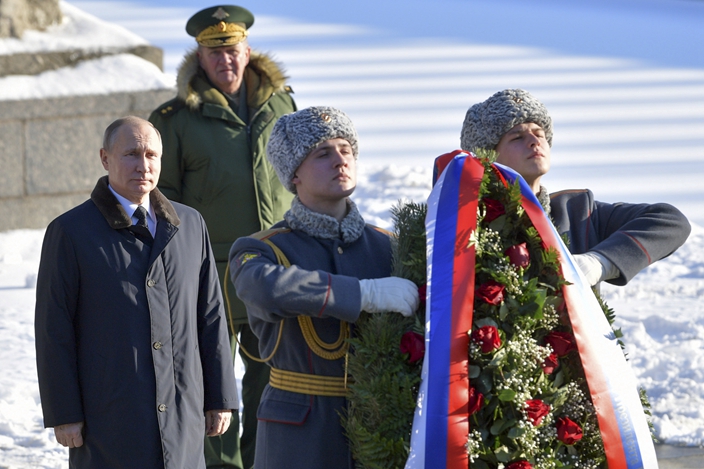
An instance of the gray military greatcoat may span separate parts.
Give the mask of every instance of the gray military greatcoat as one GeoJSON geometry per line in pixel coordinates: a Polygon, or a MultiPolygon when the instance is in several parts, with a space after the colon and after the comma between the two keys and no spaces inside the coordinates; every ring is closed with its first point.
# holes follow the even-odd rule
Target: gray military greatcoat
{"type": "MultiPolygon", "coordinates": [[[[230,254],[232,277],[238,295],[246,305],[252,330],[259,336],[260,356],[267,357],[274,350],[282,318],[283,333],[279,347],[269,363],[273,368],[319,376],[343,378],[345,371],[345,358],[330,360],[316,355],[306,343],[296,318],[300,315],[310,316],[316,332],[323,341],[333,344],[339,336],[341,321],[354,323],[360,315],[361,297],[358,279],[389,277],[391,269],[391,246],[388,232],[366,224],[352,203],[349,215],[339,225],[334,218],[309,211],[295,198],[291,210],[285,214],[285,221],[256,237],[241,238],[234,244],[230,254]],[[273,250],[261,238],[269,239],[281,250],[292,265],[288,269],[279,264],[273,250]]],[[[255,461],[255,469],[338,469],[353,468],[350,449],[340,421],[340,414],[346,407],[346,398],[303,394],[275,388],[267,384],[258,411],[259,420],[255,461]]]]}
{"type": "Polygon", "coordinates": [[[624,285],[645,267],[671,254],[683,244],[689,235],[691,228],[687,219],[681,212],[671,205],[663,203],[651,204],[607,203],[595,201],[591,190],[565,190],[550,195],[550,214],[559,233],[567,235],[570,253],[579,254],[592,250],[600,253],[610,260],[620,271],[620,276],[607,282],[617,285],[624,285]]]}

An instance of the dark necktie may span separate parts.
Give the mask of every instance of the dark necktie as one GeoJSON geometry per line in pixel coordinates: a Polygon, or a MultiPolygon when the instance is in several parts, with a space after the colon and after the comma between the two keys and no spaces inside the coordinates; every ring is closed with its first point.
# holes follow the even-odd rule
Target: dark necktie
{"type": "Polygon", "coordinates": [[[147,219],[147,211],[143,206],[139,205],[135,211],[133,215],[137,219],[137,223],[132,226],[131,230],[137,234],[140,239],[150,245],[152,244],[153,238],[148,228],[147,219]]]}

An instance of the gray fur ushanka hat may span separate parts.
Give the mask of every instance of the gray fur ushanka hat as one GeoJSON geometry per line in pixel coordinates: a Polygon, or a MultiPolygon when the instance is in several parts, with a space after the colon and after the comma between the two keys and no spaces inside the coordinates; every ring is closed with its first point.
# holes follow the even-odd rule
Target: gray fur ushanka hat
{"type": "Polygon", "coordinates": [[[540,126],[544,131],[548,144],[552,147],[552,121],[545,106],[528,92],[521,89],[508,89],[496,93],[485,101],[471,106],[466,114],[461,133],[461,149],[471,151],[477,148],[493,150],[499,142],[503,135],[516,125],[531,122],[540,126]]]}
{"type": "Polygon", "coordinates": [[[317,106],[308,108],[292,113],[281,116],[274,126],[267,145],[267,158],[274,168],[283,186],[292,193],[296,193],[296,189],[292,181],[295,172],[303,161],[316,146],[327,140],[338,138],[342,138],[348,141],[352,148],[355,160],[358,156],[358,139],[356,131],[349,117],[340,110],[330,107],[317,106]]]}

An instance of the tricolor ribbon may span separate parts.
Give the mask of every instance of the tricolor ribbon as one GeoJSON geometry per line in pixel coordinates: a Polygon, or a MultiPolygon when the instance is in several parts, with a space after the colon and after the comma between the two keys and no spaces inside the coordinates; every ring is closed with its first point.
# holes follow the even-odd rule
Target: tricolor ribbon
{"type": "MultiPolygon", "coordinates": [[[[468,396],[469,388],[468,333],[472,324],[474,292],[474,248],[468,245],[469,236],[476,228],[478,193],[484,169],[481,163],[467,153],[459,150],[439,157],[436,163],[436,183],[428,201],[428,214],[426,220],[428,274],[426,310],[426,352],[423,364],[421,384],[411,437],[411,447],[406,469],[453,469],[470,467],[465,445],[469,433],[468,396]]],[[[596,411],[609,469],[650,469],[658,467],[654,448],[640,400],[634,375],[626,361],[611,327],[584,277],[576,266],[569,252],[530,188],[520,176],[509,168],[496,164],[496,168],[509,185],[519,181],[524,209],[543,240],[545,248],[554,247],[559,253],[563,275],[570,284],[562,288],[582,364],[596,411]]]]}

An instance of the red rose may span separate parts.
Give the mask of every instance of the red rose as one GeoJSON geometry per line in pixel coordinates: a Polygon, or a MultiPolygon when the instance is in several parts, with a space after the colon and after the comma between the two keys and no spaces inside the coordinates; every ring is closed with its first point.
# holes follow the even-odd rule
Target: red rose
{"type": "Polygon", "coordinates": [[[581,427],[577,423],[566,417],[562,417],[557,420],[556,427],[558,440],[567,445],[573,445],[582,438],[583,434],[581,427]]]}
{"type": "Polygon", "coordinates": [[[478,393],[474,387],[470,386],[469,391],[469,414],[470,416],[479,411],[482,405],[483,401],[483,394],[478,393]]]}
{"type": "Polygon", "coordinates": [[[423,335],[412,331],[408,331],[402,336],[400,344],[400,351],[405,354],[405,353],[409,354],[409,362],[414,363],[420,360],[424,357],[425,347],[423,335]]]}
{"type": "Polygon", "coordinates": [[[525,413],[531,423],[535,426],[539,426],[544,418],[550,411],[550,406],[541,400],[537,399],[527,400],[526,403],[525,413]]]}
{"type": "Polygon", "coordinates": [[[566,355],[571,351],[577,349],[572,333],[552,331],[545,338],[546,344],[550,345],[559,358],[566,355]]]}
{"type": "Polygon", "coordinates": [[[503,204],[499,200],[485,198],[482,201],[485,207],[485,212],[484,222],[489,223],[505,213],[505,209],[503,204]]]}
{"type": "Polygon", "coordinates": [[[551,353],[545,360],[541,366],[545,374],[552,374],[559,365],[558,357],[555,353],[551,353]]]}
{"type": "Polygon", "coordinates": [[[509,256],[510,263],[515,266],[520,267],[526,268],[530,263],[530,254],[527,247],[526,243],[521,243],[510,247],[505,251],[505,255],[509,256]]]}
{"type": "Polygon", "coordinates": [[[488,353],[500,347],[501,345],[501,341],[499,333],[496,327],[492,326],[485,326],[473,331],[471,337],[473,341],[481,344],[482,353],[488,353]]]}
{"type": "Polygon", "coordinates": [[[505,469],[533,469],[532,465],[527,461],[526,460],[522,460],[520,461],[516,461],[509,463],[506,467],[505,465],[505,469]]]}
{"type": "Polygon", "coordinates": [[[485,283],[479,286],[475,291],[476,296],[481,299],[487,303],[494,305],[499,305],[503,301],[504,297],[503,293],[505,288],[503,284],[490,280],[485,283]]]}

